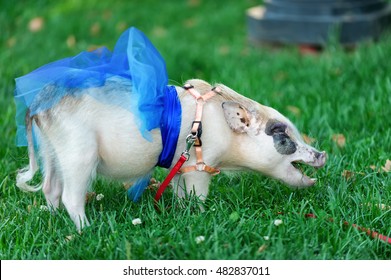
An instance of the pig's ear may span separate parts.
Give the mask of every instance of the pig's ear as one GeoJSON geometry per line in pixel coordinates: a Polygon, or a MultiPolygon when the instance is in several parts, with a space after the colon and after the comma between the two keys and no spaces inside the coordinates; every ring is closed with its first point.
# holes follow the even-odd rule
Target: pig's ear
{"type": "Polygon", "coordinates": [[[243,106],[236,102],[228,101],[222,103],[225,118],[229,126],[234,132],[239,133],[245,133],[248,131],[250,124],[251,113],[243,106]]]}

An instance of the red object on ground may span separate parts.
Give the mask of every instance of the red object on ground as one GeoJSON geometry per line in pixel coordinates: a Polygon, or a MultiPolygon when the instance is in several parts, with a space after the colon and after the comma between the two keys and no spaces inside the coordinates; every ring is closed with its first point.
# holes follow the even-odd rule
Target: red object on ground
{"type": "MultiPolygon", "coordinates": [[[[367,233],[366,234],[374,239],[378,239],[383,241],[391,245],[391,237],[381,234],[375,231],[373,231],[367,228],[360,226],[356,224],[350,224],[349,222],[345,221],[344,220],[343,225],[348,226],[350,226],[355,228],[359,231],[367,233]]],[[[317,218],[316,215],[315,215],[311,213],[307,213],[303,215],[307,218],[317,218]]],[[[284,213],[282,212],[278,212],[278,215],[284,215],[284,213]]],[[[334,222],[334,219],[332,218],[329,219],[330,222],[334,222]]]]}

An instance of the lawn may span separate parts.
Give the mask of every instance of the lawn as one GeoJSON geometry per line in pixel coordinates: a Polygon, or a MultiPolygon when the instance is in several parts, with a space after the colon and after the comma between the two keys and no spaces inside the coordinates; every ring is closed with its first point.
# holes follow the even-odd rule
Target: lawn
{"type": "MultiPolygon", "coordinates": [[[[260,3],[254,0],[236,1],[205,1],[199,0],[177,1],[121,1],[73,0],[61,1],[39,0],[14,1],[2,0],[0,4],[0,158],[0,259],[278,259],[391,259],[391,246],[352,227],[344,225],[345,220],[391,237],[391,175],[387,162],[391,157],[391,36],[385,35],[380,41],[360,44],[352,51],[346,51],[336,44],[330,44],[320,55],[302,55],[295,46],[278,49],[253,47],[247,42],[245,10],[260,3]],[[14,79],[52,61],[104,45],[112,49],[121,32],[131,25],[144,31],[165,58],[171,84],[181,84],[189,78],[200,78],[212,82],[220,82],[261,103],[275,108],[292,120],[314,146],[329,153],[327,165],[315,173],[319,181],[313,188],[297,191],[291,190],[279,182],[254,173],[223,174],[214,177],[204,213],[197,210],[195,199],[191,199],[180,208],[178,200],[168,192],[164,194],[165,211],[158,213],[153,208],[154,191],[147,191],[138,204],[129,201],[121,184],[101,179],[94,183],[94,192],[104,196],[102,200],[92,199],[87,206],[87,214],[92,224],[79,235],[64,209],[52,216],[43,206],[46,202],[42,193],[24,193],[15,187],[15,171],[28,163],[27,149],[15,147],[15,107],[13,101],[14,79]],[[132,225],[134,218],[141,218],[141,225],[132,225]],[[317,219],[305,218],[307,212],[316,215],[317,219]],[[276,226],[274,222],[281,219],[283,224],[276,226]],[[200,236],[205,240],[197,243],[200,236]]],[[[154,177],[162,181],[166,172],[158,169],[154,177]]]]}

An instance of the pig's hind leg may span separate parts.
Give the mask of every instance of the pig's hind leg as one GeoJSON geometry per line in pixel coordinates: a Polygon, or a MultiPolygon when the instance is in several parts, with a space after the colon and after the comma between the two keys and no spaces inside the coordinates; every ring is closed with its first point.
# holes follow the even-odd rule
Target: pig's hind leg
{"type": "Polygon", "coordinates": [[[56,164],[57,160],[56,155],[49,143],[49,142],[42,139],[41,148],[41,153],[43,168],[44,177],[43,184],[43,191],[48,205],[51,210],[55,211],[59,207],[60,201],[61,196],[63,188],[58,167],[56,164]]]}
{"type": "Polygon", "coordinates": [[[66,139],[61,139],[60,143],[56,147],[56,151],[58,162],[58,167],[61,172],[63,185],[62,198],[62,202],[66,208],[71,218],[79,231],[85,226],[89,226],[89,223],[85,214],[85,197],[89,186],[92,180],[96,175],[96,170],[98,162],[98,156],[96,139],[93,132],[80,129],[77,131],[73,131],[67,135],[66,139]]]}

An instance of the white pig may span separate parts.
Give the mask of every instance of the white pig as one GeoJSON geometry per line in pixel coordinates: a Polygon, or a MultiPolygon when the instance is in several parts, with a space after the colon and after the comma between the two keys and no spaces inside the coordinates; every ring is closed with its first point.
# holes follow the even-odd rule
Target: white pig
{"type": "MultiPolygon", "coordinates": [[[[49,207],[55,210],[60,206],[60,199],[79,230],[89,224],[85,212],[85,197],[88,188],[98,173],[116,180],[129,182],[148,174],[155,166],[162,149],[162,141],[159,128],[151,131],[152,141],[147,141],[141,134],[137,126],[135,116],[129,111],[118,105],[101,102],[90,94],[84,94],[77,98],[66,96],[55,107],[31,117],[26,116],[26,124],[29,147],[29,165],[18,173],[16,186],[27,191],[36,191],[42,188],[49,207]],[[31,186],[26,183],[32,179],[38,168],[32,140],[32,125],[38,132],[44,179],[41,186],[31,186]]],[[[295,167],[296,163],[301,163],[315,167],[322,167],[326,161],[326,153],[318,151],[304,142],[297,129],[288,119],[272,108],[260,104],[237,93],[224,85],[217,84],[222,91],[205,103],[202,119],[203,131],[202,135],[204,163],[224,171],[254,170],[297,188],[313,186],[317,180],[308,177],[295,167]]],[[[184,197],[186,193],[192,192],[203,200],[208,194],[211,173],[194,171],[177,175],[175,191],[179,197],[184,197]]],[[[196,105],[194,97],[181,87],[176,87],[182,108],[182,119],[178,143],[172,167],[185,148],[185,138],[189,133],[195,115],[196,105]]],[[[94,96],[114,91],[117,97],[132,88],[128,80],[119,77],[109,78],[104,86],[83,90],[94,91],[94,96]]],[[[199,93],[204,94],[210,91],[213,86],[201,80],[191,80],[186,83],[193,85],[199,93]]],[[[196,157],[192,148],[189,160],[184,166],[195,165],[196,157]]],[[[55,91],[56,87],[46,90],[55,91]]]]}

